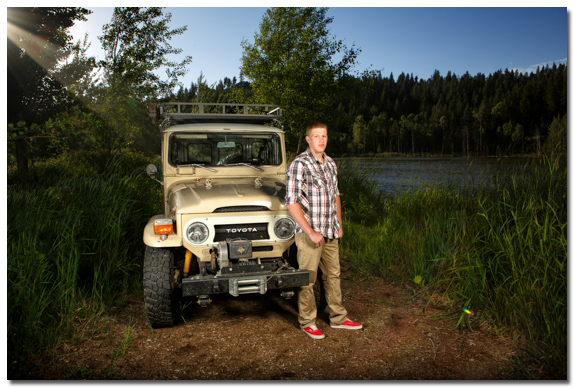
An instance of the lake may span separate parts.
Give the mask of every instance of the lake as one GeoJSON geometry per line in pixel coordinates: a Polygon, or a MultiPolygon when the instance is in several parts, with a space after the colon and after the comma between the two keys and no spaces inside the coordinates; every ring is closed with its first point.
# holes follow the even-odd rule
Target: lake
{"type": "Polygon", "coordinates": [[[450,184],[455,184],[460,186],[477,185],[496,175],[500,175],[511,170],[513,166],[517,166],[522,162],[521,158],[476,158],[454,157],[449,158],[415,157],[389,157],[385,158],[334,158],[339,168],[348,163],[353,163],[355,168],[366,172],[375,179],[382,191],[387,194],[400,193],[406,191],[411,191],[427,187],[435,187],[450,184]]]}

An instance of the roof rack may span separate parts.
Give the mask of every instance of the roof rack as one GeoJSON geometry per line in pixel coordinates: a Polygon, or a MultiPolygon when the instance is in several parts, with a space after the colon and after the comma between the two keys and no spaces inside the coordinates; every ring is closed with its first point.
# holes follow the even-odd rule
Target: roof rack
{"type": "Polygon", "coordinates": [[[169,125],[189,123],[223,122],[230,123],[247,123],[260,124],[272,122],[281,119],[282,113],[282,108],[278,105],[254,104],[202,103],[169,102],[159,104],[149,103],[149,115],[155,123],[157,118],[168,119],[169,125]]]}

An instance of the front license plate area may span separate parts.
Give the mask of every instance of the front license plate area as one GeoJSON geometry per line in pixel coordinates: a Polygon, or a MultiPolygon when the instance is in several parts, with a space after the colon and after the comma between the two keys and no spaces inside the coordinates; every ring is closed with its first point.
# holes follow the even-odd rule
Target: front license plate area
{"type": "Polygon", "coordinates": [[[229,258],[231,259],[252,258],[252,244],[250,240],[242,240],[238,241],[228,241],[229,253],[229,258]]]}

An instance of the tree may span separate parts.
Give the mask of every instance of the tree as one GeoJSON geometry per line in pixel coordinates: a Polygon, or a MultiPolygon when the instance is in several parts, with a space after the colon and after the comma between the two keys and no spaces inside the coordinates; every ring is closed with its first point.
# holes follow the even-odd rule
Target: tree
{"type": "Polygon", "coordinates": [[[268,8],[261,23],[259,33],[254,34],[254,44],[243,39],[242,44],[241,74],[252,81],[255,102],[280,104],[284,110],[284,120],[288,134],[288,144],[293,144],[299,135],[296,153],[300,150],[306,125],[313,120],[329,121],[331,106],[338,92],[336,81],[347,73],[355,64],[356,58],[360,50],[353,47],[349,49],[342,42],[330,37],[328,26],[334,19],[326,16],[327,8],[283,8],[268,8]],[[340,62],[334,62],[335,55],[341,56],[340,62]]]}
{"type": "Polygon", "coordinates": [[[39,7],[12,8],[8,7],[7,76],[7,93],[9,97],[7,105],[7,123],[19,123],[15,126],[9,127],[9,132],[18,129],[18,133],[10,132],[14,141],[19,178],[22,183],[27,182],[28,168],[28,161],[30,154],[30,139],[38,134],[38,125],[44,121],[53,113],[64,86],[52,73],[60,61],[68,54],[67,49],[71,44],[72,38],[67,29],[77,20],[86,20],[86,15],[92,13],[84,8],[68,7],[55,8],[39,7]]]}
{"type": "Polygon", "coordinates": [[[164,15],[161,8],[156,7],[144,8],[135,7],[131,8],[115,8],[111,22],[103,26],[103,35],[99,36],[106,58],[98,64],[103,68],[106,87],[101,89],[101,93],[92,108],[105,120],[105,126],[99,126],[98,130],[106,132],[95,137],[103,141],[100,146],[106,150],[110,156],[120,148],[128,146],[149,153],[159,153],[160,135],[147,117],[147,107],[143,104],[147,100],[154,100],[161,95],[169,96],[175,87],[181,85],[178,80],[186,71],[185,66],[192,61],[188,55],[179,63],[168,60],[168,56],[181,54],[182,50],[172,47],[169,42],[173,36],[181,34],[187,30],[187,26],[171,29],[168,25],[171,19],[170,12],[164,15]],[[165,68],[167,79],[162,79],[156,72],[165,68]]]}
{"type": "Polygon", "coordinates": [[[207,103],[214,102],[216,93],[214,89],[210,87],[204,77],[203,73],[200,73],[197,82],[197,93],[194,102],[203,102],[207,103]]]}
{"type": "Polygon", "coordinates": [[[168,95],[174,87],[179,85],[178,78],[186,73],[185,66],[191,62],[192,56],[187,56],[179,63],[167,60],[168,56],[180,54],[182,49],[173,48],[169,42],[173,36],[182,34],[187,30],[187,26],[171,30],[168,25],[171,19],[170,12],[164,15],[160,7],[151,7],[146,9],[137,7],[115,8],[111,22],[103,27],[103,35],[99,37],[107,59],[99,63],[106,70],[106,78],[110,86],[114,87],[122,84],[128,87],[127,91],[135,97],[140,100],[161,94],[168,95]],[[163,80],[154,72],[164,68],[166,72],[167,80],[163,80]]]}
{"type": "Polygon", "coordinates": [[[380,153],[385,149],[386,133],[389,122],[386,112],[383,112],[378,115],[373,117],[369,123],[368,128],[371,132],[375,134],[375,145],[374,143],[375,152],[380,153]],[[379,137],[380,134],[383,134],[383,139],[380,144],[379,137]],[[381,143],[383,143],[383,147],[382,149],[381,143]]]}
{"type": "Polygon", "coordinates": [[[567,114],[562,116],[558,116],[554,118],[550,126],[549,134],[543,146],[543,150],[547,155],[556,154],[567,154],[567,114]]]}
{"type": "Polygon", "coordinates": [[[66,56],[56,67],[51,73],[61,84],[65,86],[65,92],[59,100],[59,104],[72,104],[81,102],[85,104],[89,104],[93,100],[95,91],[100,80],[97,71],[96,61],[94,57],[89,57],[87,52],[91,45],[88,41],[88,35],[86,34],[83,40],[76,42],[65,50],[66,56]]]}
{"type": "Polygon", "coordinates": [[[358,115],[355,120],[353,127],[353,141],[354,147],[358,153],[365,152],[366,140],[366,124],[364,119],[362,115],[358,115]]]}
{"type": "Polygon", "coordinates": [[[447,117],[445,116],[441,116],[441,117],[439,120],[439,125],[441,126],[442,130],[442,134],[441,139],[442,137],[441,146],[441,156],[443,156],[444,148],[445,130],[445,128],[448,123],[447,117]]]}

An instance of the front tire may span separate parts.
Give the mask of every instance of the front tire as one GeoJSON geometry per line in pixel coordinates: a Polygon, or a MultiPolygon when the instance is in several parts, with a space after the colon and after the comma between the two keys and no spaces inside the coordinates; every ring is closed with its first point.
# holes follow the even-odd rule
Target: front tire
{"type": "Polygon", "coordinates": [[[168,249],[146,247],[143,269],[143,282],[145,305],[148,320],[152,327],[156,328],[172,326],[175,322],[178,303],[177,287],[174,281],[175,272],[174,263],[174,256],[172,251],[168,249]]]}

